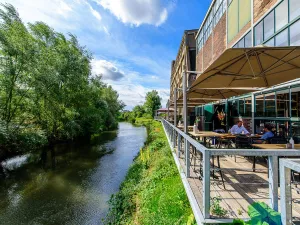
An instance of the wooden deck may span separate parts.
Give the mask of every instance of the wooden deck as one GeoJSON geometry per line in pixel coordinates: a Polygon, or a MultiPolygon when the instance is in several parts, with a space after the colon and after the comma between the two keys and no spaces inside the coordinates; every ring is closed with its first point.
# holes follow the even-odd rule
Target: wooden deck
{"type": "MultiPolygon", "coordinates": [[[[248,218],[247,209],[250,204],[254,202],[264,202],[269,203],[268,169],[266,160],[262,158],[256,158],[256,171],[252,172],[252,158],[247,158],[237,155],[235,163],[235,157],[227,156],[222,156],[220,159],[221,170],[223,174],[225,189],[221,180],[220,172],[216,170],[213,171],[210,178],[211,184],[211,197],[220,197],[221,201],[220,203],[221,207],[227,211],[226,215],[222,217],[223,218],[248,218]]],[[[191,168],[190,173],[191,177],[187,179],[202,212],[203,211],[202,200],[203,186],[200,173],[200,157],[198,154],[196,158],[196,162],[195,164],[191,153],[191,168]]],[[[300,222],[300,194],[295,189],[294,183],[292,186],[293,189],[292,194],[293,199],[292,203],[293,209],[293,217],[295,222],[300,222]]],[[[182,168],[186,168],[182,154],[179,160],[182,168]]],[[[216,156],[214,160],[214,165],[218,165],[216,156]]],[[[213,218],[220,218],[220,216],[211,214],[213,218]]],[[[298,189],[300,189],[300,185],[298,185],[298,189]]]]}

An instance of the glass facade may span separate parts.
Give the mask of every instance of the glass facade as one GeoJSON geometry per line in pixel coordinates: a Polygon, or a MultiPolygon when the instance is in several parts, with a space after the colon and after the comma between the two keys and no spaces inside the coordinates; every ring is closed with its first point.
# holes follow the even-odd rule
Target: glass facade
{"type": "Polygon", "coordinates": [[[298,0],[291,0],[289,1],[290,17],[290,21],[294,20],[295,19],[299,16],[300,16],[300,1],[298,0]]]}
{"type": "Polygon", "coordinates": [[[291,25],[290,30],[290,45],[293,46],[300,46],[300,20],[298,20],[298,21],[291,25]]]}
{"type": "Polygon", "coordinates": [[[252,47],[252,36],[251,38],[252,33],[251,31],[249,32],[242,38],[240,40],[233,48],[243,48],[252,47]]]}
{"type": "Polygon", "coordinates": [[[262,44],[263,40],[264,40],[263,37],[263,21],[261,21],[255,28],[255,45],[259,45],[262,44]]]}
{"type": "Polygon", "coordinates": [[[274,31],[274,11],[272,11],[268,16],[267,15],[263,21],[265,30],[264,28],[264,38],[267,39],[271,36],[273,35],[274,31]]]}
{"type": "Polygon", "coordinates": [[[275,41],[275,45],[278,46],[286,46],[290,45],[288,43],[288,29],[285,29],[285,30],[281,32],[277,35],[276,34],[275,41]]]}
{"type": "Polygon", "coordinates": [[[283,2],[278,5],[275,9],[275,13],[276,31],[278,31],[285,26],[288,22],[288,0],[284,0],[283,2]]]}
{"type": "Polygon", "coordinates": [[[197,52],[201,49],[206,42],[210,35],[211,35],[212,31],[219,21],[226,10],[227,5],[227,1],[225,0],[216,0],[204,23],[205,24],[203,24],[196,41],[197,45],[197,52]]]}

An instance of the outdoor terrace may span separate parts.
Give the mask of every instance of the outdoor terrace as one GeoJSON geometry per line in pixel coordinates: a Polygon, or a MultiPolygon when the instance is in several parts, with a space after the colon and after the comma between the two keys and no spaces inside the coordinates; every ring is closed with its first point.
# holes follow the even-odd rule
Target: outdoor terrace
{"type": "MultiPolygon", "coordinates": [[[[234,219],[238,218],[246,220],[250,218],[247,213],[249,205],[255,202],[264,202],[268,204],[275,210],[280,210],[279,204],[281,197],[279,188],[278,157],[296,157],[300,156],[300,151],[293,149],[229,149],[217,148],[213,145],[209,149],[165,120],[162,122],[170,144],[173,150],[173,155],[180,172],[181,177],[198,223],[216,224],[230,222],[234,219]],[[222,212],[217,212],[212,210],[212,204],[216,203],[218,197],[222,212]],[[255,157],[255,172],[253,169],[253,157],[255,157]]],[[[294,224],[300,223],[300,191],[298,187],[292,182],[291,189],[293,198],[291,199],[292,205],[292,220],[294,224]]]]}

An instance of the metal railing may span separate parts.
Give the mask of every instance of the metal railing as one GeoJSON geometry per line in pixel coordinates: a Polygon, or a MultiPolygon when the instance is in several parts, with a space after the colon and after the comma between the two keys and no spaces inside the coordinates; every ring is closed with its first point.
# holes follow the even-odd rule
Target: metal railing
{"type": "MultiPolygon", "coordinates": [[[[280,182],[281,204],[281,212],[282,224],[285,225],[290,225],[297,224],[293,221],[297,219],[293,216],[293,211],[292,209],[294,204],[300,204],[299,199],[295,198],[293,195],[293,188],[297,194],[300,194],[300,186],[299,181],[296,181],[293,175],[296,172],[300,174],[300,159],[280,159],[280,182]]],[[[298,224],[300,223],[300,219],[298,216],[297,222],[298,224]]],[[[300,209],[298,212],[299,212],[300,215],[300,209]]]]}
{"type": "MultiPolygon", "coordinates": [[[[217,217],[211,213],[211,202],[215,194],[220,194],[220,198],[229,209],[232,207],[230,201],[236,201],[242,208],[246,208],[245,198],[248,200],[247,204],[260,200],[269,200],[269,204],[274,210],[278,211],[278,180],[278,157],[283,156],[300,156],[300,151],[292,149],[270,149],[266,150],[258,149],[212,149],[206,147],[188,135],[183,132],[172,124],[165,120],[161,120],[171,148],[173,149],[173,155],[179,170],[184,172],[181,175],[183,182],[198,224],[209,223],[226,223],[232,221],[237,213],[225,218],[217,217]],[[251,168],[247,168],[243,165],[242,167],[237,164],[239,168],[233,168],[234,162],[231,164],[227,163],[225,156],[230,156],[239,157],[239,160],[244,159],[243,157],[263,157],[268,159],[268,167],[261,166],[253,172],[251,168]],[[263,172],[265,177],[264,183],[258,182],[260,186],[266,185],[266,193],[259,193],[255,196],[250,193],[249,195],[243,194],[243,190],[234,190],[241,189],[239,185],[249,186],[256,185],[255,180],[254,173],[261,175],[263,172]],[[245,182],[238,178],[247,173],[249,179],[245,182]],[[226,168],[220,168],[220,161],[228,164],[226,168]],[[214,178],[214,173],[219,173],[222,180],[214,178]],[[219,187],[220,182],[223,182],[223,188],[219,187]],[[214,164],[217,157],[217,165],[214,164]],[[224,177],[224,172],[228,174],[224,177]],[[225,189],[232,188],[229,190],[225,189]],[[227,192],[228,196],[225,195],[227,192]]],[[[247,219],[247,215],[243,218],[247,219]]]]}

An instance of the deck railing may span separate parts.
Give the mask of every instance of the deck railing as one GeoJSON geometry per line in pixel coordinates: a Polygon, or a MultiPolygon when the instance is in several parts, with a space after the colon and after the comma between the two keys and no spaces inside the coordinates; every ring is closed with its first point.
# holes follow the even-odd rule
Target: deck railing
{"type": "MultiPolygon", "coordinates": [[[[293,212],[292,207],[293,209],[293,205],[299,203],[299,198],[298,198],[294,196],[293,195],[292,189],[296,190],[296,193],[300,194],[300,184],[296,182],[292,182],[292,178],[295,172],[300,174],[300,159],[280,159],[280,182],[281,204],[281,210],[282,224],[285,225],[291,225],[295,224],[293,220],[294,219],[293,212]]],[[[297,221],[299,225],[300,221],[297,221]]]]}
{"type": "MultiPolygon", "coordinates": [[[[278,211],[278,186],[279,177],[278,157],[283,156],[300,156],[300,151],[291,149],[281,149],[283,150],[273,149],[264,150],[258,149],[213,149],[207,148],[191,137],[183,132],[172,124],[165,120],[161,120],[170,145],[173,151],[173,155],[181,176],[183,182],[196,219],[198,224],[211,223],[227,223],[232,221],[237,213],[222,218],[211,214],[211,202],[218,192],[220,200],[228,204],[229,210],[232,206],[230,201],[236,201],[242,208],[247,209],[247,204],[260,200],[269,200],[269,204],[274,210],[278,211]],[[244,159],[239,156],[252,157],[263,157],[268,159],[268,168],[260,167],[255,170],[255,174],[264,173],[265,179],[265,183],[257,182],[261,186],[265,185],[266,193],[259,193],[255,196],[244,194],[242,189],[239,185],[249,186],[254,185],[257,180],[254,176],[253,168],[248,168],[244,165],[240,168],[232,168],[233,163],[229,165],[226,161],[227,159],[223,156],[239,157],[239,159],[244,159]],[[214,179],[214,173],[221,173],[224,188],[219,188],[220,180],[214,179]],[[230,176],[241,177],[245,174],[250,178],[244,182],[230,176]],[[220,167],[220,158],[225,160],[223,162],[228,164],[225,169],[220,167]],[[222,172],[228,172],[229,176],[226,176],[223,181],[222,172]],[[238,171],[242,171],[241,175],[235,176],[238,171]],[[218,166],[214,165],[216,157],[218,166]],[[230,194],[228,197],[225,193],[230,194]],[[237,190],[239,188],[242,190],[237,190]]],[[[245,212],[241,212],[241,215],[245,215],[245,219],[247,219],[245,212]]]]}

